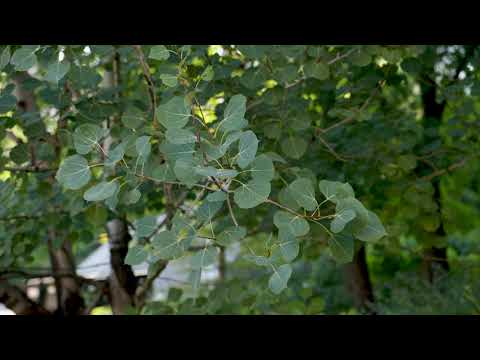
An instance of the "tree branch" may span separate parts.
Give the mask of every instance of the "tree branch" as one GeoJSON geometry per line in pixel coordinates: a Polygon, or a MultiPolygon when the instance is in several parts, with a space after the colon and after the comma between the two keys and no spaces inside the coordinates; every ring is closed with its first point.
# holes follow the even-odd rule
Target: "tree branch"
{"type": "Polygon", "coordinates": [[[149,68],[145,60],[145,57],[140,45],[132,45],[137,54],[138,59],[142,67],[144,77],[147,83],[150,100],[150,103],[153,114],[153,126],[156,127],[156,114],[157,102],[155,93],[155,89],[153,80],[151,76],[149,68]]]}
{"type": "Polygon", "coordinates": [[[5,280],[0,283],[0,302],[3,302],[6,306],[14,311],[18,315],[48,315],[51,313],[40,305],[28,298],[25,292],[19,288],[6,282],[5,280]]]}
{"type": "Polygon", "coordinates": [[[14,172],[27,172],[36,173],[47,172],[56,171],[59,169],[55,168],[49,168],[29,167],[10,167],[6,166],[5,168],[4,166],[4,170],[14,172]]]}

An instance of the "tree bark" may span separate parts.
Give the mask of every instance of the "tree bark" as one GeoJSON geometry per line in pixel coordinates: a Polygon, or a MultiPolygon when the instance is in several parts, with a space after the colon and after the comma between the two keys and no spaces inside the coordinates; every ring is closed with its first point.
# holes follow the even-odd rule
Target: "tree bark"
{"type": "Polygon", "coordinates": [[[81,294],[81,286],[74,274],[76,273],[76,269],[73,257],[70,241],[65,240],[59,248],[55,248],[53,245],[53,241],[58,234],[54,229],[49,229],[49,235],[48,244],[49,252],[53,275],[55,279],[56,290],[58,307],[56,313],[63,316],[71,316],[83,314],[85,306],[84,300],[81,294]],[[70,273],[74,275],[65,277],[65,273],[69,274],[70,273]]]}
{"type": "Polygon", "coordinates": [[[18,315],[49,315],[50,313],[44,308],[30,299],[28,297],[24,291],[17,287],[8,283],[6,280],[0,280],[0,302],[4,303],[6,306],[18,315]]]}
{"type": "Polygon", "coordinates": [[[138,284],[138,280],[135,276],[131,267],[124,262],[128,251],[128,244],[131,238],[128,232],[128,228],[125,222],[120,219],[113,219],[107,223],[107,231],[109,240],[112,272],[109,279],[110,295],[111,299],[112,311],[115,315],[124,313],[126,309],[135,305],[135,292],[138,284]]]}
{"type": "MultiPolygon", "coordinates": [[[[424,121],[430,121],[429,125],[435,128],[440,126],[443,114],[446,104],[445,102],[439,103],[436,102],[436,86],[431,86],[423,85],[422,99],[424,110],[424,121]]],[[[448,271],[448,264],[446,248],[431,247],[423,251],[422,271],[429,282],[434,282],[435,267],[441,267],[448,271]]],[[[432,182],[434,189],[434,200],[437,204],[441,215],[441,211],[440,180],[435,178],[432,182]]],[[[435,233],[436,235],[444,237],[445,233],[442,220],[440,220],[440,224],[435,233]]],[[[423,166],[419,166],[416,171],[421,171],[423,166]]]]}
{"type": "Polygon", "coordinates": [[[376,314],[372,307],[374,303],[374,297],[366,259],[366,255],[365,246],[362,246],[356,253],[352,262],[345,265],[345,271],[347,279],[347,286],[353,298],[354,304],[356,308],[369,314],[376,314]]]}
{"type": "MultiPolygon", "coordinates": [[[[429,85],[427,82],[422,85],[422,100],[424,111],[424,122],[429,121],[429,125],[437,130],[440,127],[446,105],[445,99],[438,104],[436,100],[436,84],[429,85]]],[[[449,272],[449,265],[447,257],[447,249],[444,247],[432,247],[425,250],[422,262],[422,271],[429,282],[433,282],[435,277],[435,269],[440,268],[449,272]]],[[[469,60],[473,56],[476,46],[466,46],[465,54],[461,60],[456,70],[454,79],[457,79],[461,71],[465,69],[469,60]]],[[[436,178],[431,181],[434,188],[434,200],[438,205],[440,216],[442,213],[442,204],[440,188],[440,178],[436,178]]],[[[435,233],[436,236],[442,237],[446,237],[443,221],[440,217],[440,224],[435,233]]],[[[420,166],[416,168],[417,174],[424,167],[420,166]]],[[[433,73],[433,68],[430,72],[433,73]]]]}
{"type": "MultiPolygon", "coordinates": [[[[135,306],[135,294],[138,283],[138,279],[136,278],[130,265],[124,263],[128,250],[128,244],[131,239],[126,221],[120,216],[118,216],[107,223],[106,226],[110,248],[110,262],[112,271],[109,280],[109,295],[113,314],[123,314],[129,308],[135,306]]],[[[112,60],[112,71],[105,71],[103,82],[104,87],[115,87],[120,85],[120,60],[119,55],[116,51],[112,60]]],[[[112,140],[110,136],[107,136],[102,145],[105,154],[108,154],[110,146],[112,140]]],[[[118,117],[106,120],[105,125],[109,129],[118,119],[118,117]]],[[[117,94],[117,100],[121,99],[117,94]]]]}

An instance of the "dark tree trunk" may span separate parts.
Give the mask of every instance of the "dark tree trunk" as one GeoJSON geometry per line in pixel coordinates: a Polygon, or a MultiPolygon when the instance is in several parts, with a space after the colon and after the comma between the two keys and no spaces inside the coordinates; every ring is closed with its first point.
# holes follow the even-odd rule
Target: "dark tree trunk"
{"type": "Polygon", "coordinates": [[[84,299],[81,295],[81,287],[76,277],[75,278],[76,269],[71,248],[71,243],[67,240],[58,248],[54,248],[53,243],[56,236],[60,235],[54,230],[50,228],[48,244],[53,276],[55,277],[55,281],[58,307],[56,313],[63,316],[82,315],[85,307],[84,299]],[[72,274],[72,276],[67,276],[64,274],[72,274]]]}
{"type": "Polygon", "coordinates": [[[107,223],[107,231],[109,240],[112,272],[109,281],[112,310],[114,314],[120,314],[124,313],[126,309],[135,305],[135,294],[138,283],[138,280],[135,276],[131,267],[125,264],[124,261],[128,251],[128,244],[131,238],[128,232],[128,228],[124,220],[118,219],[113,219],[107,223]]]}
{"type": "MultiPolygon", "coordinates": [[[[428,125],[429,127],[438,128],[441,123],[443,114],[446,104],[445,102],[437,103],[436,98],[436,86],[432,85],[424,85],[422,91],[422,99],[424,110],[424,126],[428,125]]],[[[431,247],[423,251],[422,270],[429,282],[434,282],[435,268],[442,268],[447,271],[449,270],[446,248],[431,247]]],[[[442,212],[442,206],[440,190],[440,180],[436,177],[432,182],[434,189],[434,200],[438,205],[440,216],[442,212]]],[[[434,235],[442,237],[446,236],[442,220],[441,218],[440,224],[434,235]]],[[[423,166],[417,167],[417,172],[422,172],[423,166]]]]}
{"type": "Polygon", "coordinates": [[[362,246],[356,253],[352,262],[345,265],[345,271],[347,279],[347,284],[352,296],[356,308],[362,311],[365,311],[370,314],[375,314],[372,306],[374,303],[374,297],[366,259],[366,255],[365,246],[362,246]]]}
{"type": "MultiPolygon", "coordinates": [[[[446,105],[445,100],[438,104],[436,100],[436,85],[429,80],[422,85],[422,99],[424,111],[424,126],[428,122],[429,126],[438,129],[441,124],[443,115],[446,105]]],[[[441,268],[446,271],[450,270],[447,255],[447,248],[432,247],[424,251],[424,258],[422,264],[422,268],[429,282],[433,282],[434,278],[435,268],[441,268]]],[[[459,63],[455,73],[454,79],[457,79],[461,71],[465,69],[470,59],[474,54],[477,45],[473,46],[465,46],[465,54],[459,63]]],[[[442,213],[442,206],[440,188],[440,179],[436,178],[432,182],[434,189],[434,199],[438,205],[440,214],[442,213]]],[[[439,227],[434,234],[440,237],[445,237],[446,235],[442,219],[441,218],[439,227]]],[[[419,172],[423,169],[419,166],[416,170],[419,172]]],[[[433,68],[429,72],[433,74],[433,68]]]]}
{"type": "Polygon", "coordinates": [[[0,279],[0,302],[3,303],[17,315],[49,315],[50,313],[44,308],[30,299],[28,297],[24,291],[19,288],[15,286],[10,284],[5,280],[0,279]]]}

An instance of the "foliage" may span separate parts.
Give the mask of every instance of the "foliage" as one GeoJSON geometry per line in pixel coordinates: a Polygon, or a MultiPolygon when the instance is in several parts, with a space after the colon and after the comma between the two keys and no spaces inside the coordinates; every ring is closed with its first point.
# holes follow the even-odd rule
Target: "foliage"
{"type": "MultiPolygon", "coordinates": [[[[461,65],[468,47],[456,46],[332,45],[165,45],[145,46],[115,45],[13,45],[0,47],[0,137],[2,141],[0,197],[0,269],[25,268],[46,260],[34,259],[45,251],[52,228],[58,230],[55,247],[70,241],[75,251],[95,243],[110,219],[125,218],[133,236],[124,264],[135,265],[145,261],[151,266],[189,256],[191,267],[190,293],[182,303],[171,289],[168,301],[147,303],[141,313],[303,313],[348,312],[352,305],[346,294],[338,301],[326,294],[318,274],[339,273],[342,265],[352,262],[359,247],[375,249],[378,258],[404,252],[403,239],[414,238],[419,252],[432,246],[446,247],[452,236],[462,236],[478,226],[472,219],[478,210],[477,163],[478,145],[478,51],[473,49],[466,64],[461,65]],[[240,244],[240,257],[228,267],[228,277],[210,291],[199,284],[202,271],[224,256],[224,250],[240,244]],[[444,101],[446,110],[439,124],[425,117],[422,94],[434,83],[438,103],[444,101]],[[35,99],[35,110],[23,111],[16,98],[19,90],[31,92],[35,99]],[[437,178],[458,169],[463,175],[442,176],[440,199],[435,189],[437,178]],[[157,220],[160,215],[166,215],[166,228],[157,220]],[[437,236],[439,227],[445,228],[448,236],[437,236]],[[460,168],[469,160],[472,168],[460,168]],[[309,284],[303,288],[300,279],[309,284]]],[[[393,304],[388,312],[422,311],[413,301],[401,311],[393,304]]],[[[369,257],[373,279],[383,271],[369,257]]]]}

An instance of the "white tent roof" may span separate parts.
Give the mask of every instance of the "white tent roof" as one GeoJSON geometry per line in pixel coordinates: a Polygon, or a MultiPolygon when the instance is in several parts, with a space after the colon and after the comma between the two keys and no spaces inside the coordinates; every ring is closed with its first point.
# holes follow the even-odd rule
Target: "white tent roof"
{"type": "Polygon", "coordinates": [[[3,315],[16,315],[13,311],[9,309],[2,303],[0,303],[0,316],[3,315]]]}
{"type": "MultiPolygon", "coordinates": [[[[169,262],[167,266],[153,284],[153,299],[160,299],[165,298],[168,294],[169,287],[182,287],[188,284],[188,280],[191,269],[190,264],[190,256],[186,256],[169,262]]],[[[110,246],[108,243],[100,246],[94,251],[83,261],[77,267],[77,274],[85,278],[101,280],[107,279],[112,271],[110,263],[110,246]]],[[[218,279],[219,275],[218,264],[214,264],[203,269],[201,279],[201,283],[208,283],[218,279]]],[[[231,246],[226,251],[226,263],[233,262],[239,253],[239,247],[231,246]]],[[[148,262],[143,263],[132,267],[135,276],[143,276],[147,275],[148,267],[148,262]]]]}

